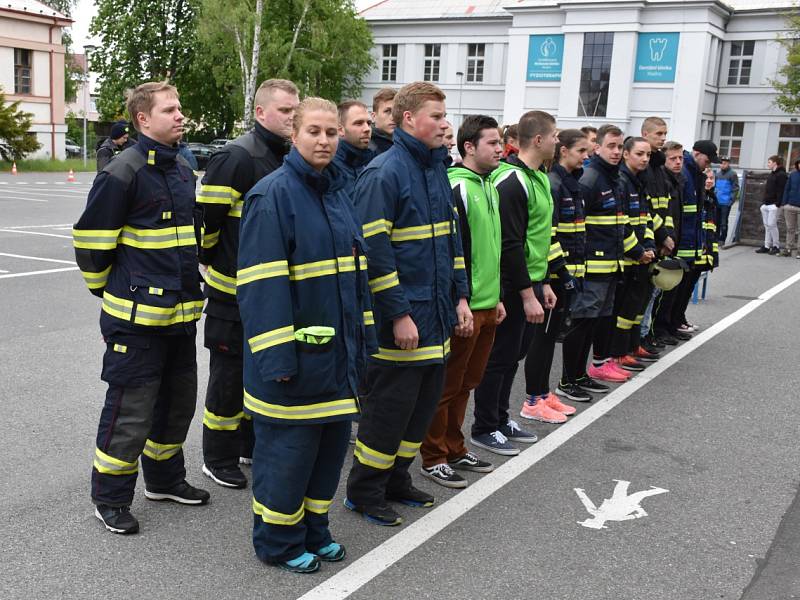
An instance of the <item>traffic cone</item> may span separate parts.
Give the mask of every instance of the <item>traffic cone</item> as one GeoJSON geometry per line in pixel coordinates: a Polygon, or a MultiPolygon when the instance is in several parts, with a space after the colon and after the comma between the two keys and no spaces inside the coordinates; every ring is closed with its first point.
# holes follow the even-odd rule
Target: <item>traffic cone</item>
{"type": "Polygon", "coordinates": [[[68,182],[75,182],[75,178],[74,173],[72,169],[70,169],[67,179],[68,182]]]}
{"type": "Polygon", "coordinates": [[[11,173],[13,175],[17,175],[17,168],[15,160],[12,164],[12,168],[11,173]]]}

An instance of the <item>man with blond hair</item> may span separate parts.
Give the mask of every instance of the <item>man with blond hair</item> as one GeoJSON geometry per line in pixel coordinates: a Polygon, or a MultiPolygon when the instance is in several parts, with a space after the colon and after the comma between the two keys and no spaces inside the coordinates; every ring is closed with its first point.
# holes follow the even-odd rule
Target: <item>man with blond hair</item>
{"type": "Polygon", "coordinates": [[[394,501],[410,506],[431,507],[435,498],[413,486],[408,470],[424,438],[442,392],[451,331],[465,338],[472,334],[472,315],[468,306],[469,288],[444,159],[447,151],[443,146],[447,122],[445,118],[445,95],[436,85],[426,82],[417,82],[404,86],[394,99],[393,118],[397,124],[392,148],[372,161],[360,176],[355,187],[355,205],[363,224],[363,234],[369,247],[369,285],[374,297],[374,320],[378,337],[378,352],[371,357],[367,375],[369,394],[364,406],[355,447],[355,458],[348,480],[346,506],[380,525],[399,525],[403,519],[386,501],[394,501]]]}
{"type": "Polygon", "coordinates": [[[203,472],[220,486],[232,488],[244,488],[248,482],[238,463],[251,464],[253,439],[252,424],[243,412],[242,369],[243,336],[236,295],[236,271],[240,220],[245,194],[261,179],[279,167],[288,151],[294,113],[299,103],[298,89],[290,80],[270,79],[263,82],[255,94],[254,127],[215,153],[209,161],[197,201],[203,209],[204,231],[200,256],[201,263],[208,266],[205,277],[205,295],[207,299],[205,329],[205,345],[210,351],[209,377],[203,419],[203,472]]]}
{"type": "Polygon", "coordinates": [[[200,317],[203,303],[198,281],[194,180],[192,170],[177,151],[184,120],[177,91],[169,84],[152,82],[140,85],[129,94],[127,108],[133,125],[139,133],[137,144],[111,160],[95,178],[84,211],[73,230],[76,259],[90,293],[102,298],[100,329],[106,345],[101,378],[109,385],[99,422],[92,473],[91,494],[96,516],[111,533],[136,534],[140,524],[130,512],[141,458],[147,498],[196,505],[208,503],[209,493],[187,484],[182,448],[195,410],[197,386],[195,323],[200,317]]]}

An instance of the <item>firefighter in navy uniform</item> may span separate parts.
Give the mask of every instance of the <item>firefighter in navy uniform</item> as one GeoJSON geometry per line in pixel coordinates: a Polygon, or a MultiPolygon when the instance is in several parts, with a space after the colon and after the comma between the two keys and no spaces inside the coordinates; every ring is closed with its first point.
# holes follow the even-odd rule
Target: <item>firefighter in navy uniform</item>
{"type": "Polygon", "coordinates": [[[336,106],[321,98],[307,98],[297,108],[293,137],[294,146],[281,168],[255,186],[247,196],[243,217],[237,277],[238,295],[246,342],[244,357],[245,410],[252,416],[255,432],[253,472],[253,543],[259,559],[293,572],[307,573],[319,569],[319,561],[339,561],[345,557],[345,547],[333,541],[328,525],[328,513],[337,487],[348,444],[351,420],[359,414],[357,388],[368,354],[376,347],[364,244],[350,198],[344,191],[344,179],[331,162],[338,138],[336,106]]]}
{"type": "Polygon", "coordinates": [[[236,295],[236,273],[240,220],[245,194],[261,179],[280,167],[289,148],[293,114],[298,102],[297,88],[292,82],[284,80],[266,80],[259,88],[255,97],[255,123],[252,130],[226,145],[212,156],[208,164],[197,201],[203,209],[203,237],[200,262],[208,266],[205,278],[205,295],[207,299],[205,329],[205,345],[210,351],[209,379],[206,396],[203,423],[203,473],[223,487],[244,488],[248,482],[238,465],[251,463],[253,439],[252,425],[242,409],[242,365],[243,337],[236,295]]]}
{"type": "Polygon", "coordinates": [[[333,161],[345,179],[345,191],[352,200],[356,179],[375,155],[369,148],[372,130],[370,117],[366,105],[358,101],[351,100],[338,104],[339,131],[340,139],[333,161]]]}
{"type": "Polygon", "coordinates": [[[140,136],[137,144],[118,155],[95,179],[86,208],[73,230],[77,263],[92,294],[102,297],[101,332],[107,345],[101,377],[109,385],[98,428],[91,489],[96,515],[114,533],[135,533],[140,525],[130,512],[141,454],[147,499],[198,505],[208,503],[209,493],[187,484],[182,447],[195,410],[197,386],[195,335],[203,304],[199,284],[193,172],[176,152],[184,124],[177,92],[171,85],[147,82],[131,92],[126,107],[140,136]]]}

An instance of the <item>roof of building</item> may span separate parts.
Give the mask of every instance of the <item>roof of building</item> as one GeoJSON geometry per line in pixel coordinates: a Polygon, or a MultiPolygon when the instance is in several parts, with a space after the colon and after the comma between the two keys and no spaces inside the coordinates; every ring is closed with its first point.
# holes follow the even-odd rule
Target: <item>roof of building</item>
{"type": "Polygon", "coordinates": [[[18,12],[25,12],[34,15],[40,16],[53,17],[62,20],[71,20],[70,18],[58,11],[57,11],[43,3],[35,0],[0,0],[0,10],[6,9],[18,12]]]}
{"type": "MultiPolygon", "coordinates": [[[[376,0],[359,13],[367,20],[409,20],[478,18],[510,16],[506,9],[527,8],[539,6],[551,6],[576,3],[585,4],[607,4],[610,0],[438,0],[434,2],[430,0],[376,0]]],[[[777,10],[796,7],[799,0],[718,0],[735,11],[756,10],[777,10]]],[[[649,4],[672,3],[676,0],[644,0],[649,4]]],[[[1,4],[7,0],[0,0],[1,4]]]]}

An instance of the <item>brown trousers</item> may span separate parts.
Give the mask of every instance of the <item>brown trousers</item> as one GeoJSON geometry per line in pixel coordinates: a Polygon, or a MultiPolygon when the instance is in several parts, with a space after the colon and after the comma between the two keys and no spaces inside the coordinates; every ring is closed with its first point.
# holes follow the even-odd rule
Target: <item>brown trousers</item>
{"type": "Polygon", "coordinates": [[[451,340],[451,353],[447,363],[443,393],[421,449],[424,467],[429,467],[462,457],[467,451],[464,442],[462,428],[470,392],[477,387],[483,376],[495,336],[496,322],[496,309],[490,309],[473,311],[474,323],[473,335],[469,338],[453,336],[451,340]]]}

